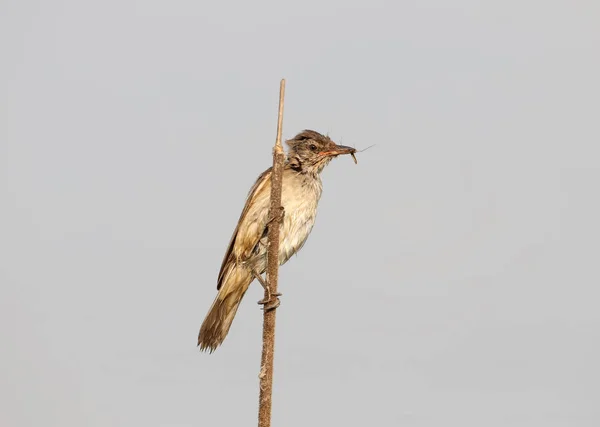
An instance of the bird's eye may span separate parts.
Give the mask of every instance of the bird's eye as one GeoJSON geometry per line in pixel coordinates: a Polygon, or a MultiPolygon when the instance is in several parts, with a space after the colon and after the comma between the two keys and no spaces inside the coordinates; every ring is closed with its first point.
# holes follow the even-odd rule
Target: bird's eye
{"type": "Polygon", "coordinates": [[[311,144],[309,147],[311,151],[316,151],[318,147],[315,144],[311,144]]]}

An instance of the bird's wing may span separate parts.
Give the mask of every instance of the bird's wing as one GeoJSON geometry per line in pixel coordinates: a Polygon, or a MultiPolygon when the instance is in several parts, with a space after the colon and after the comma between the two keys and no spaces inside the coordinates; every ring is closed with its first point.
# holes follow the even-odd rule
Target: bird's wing
{"type": "Polygon", "coordinates": [[[235,230],[233,234],[224,257],[219,274],[217,284],[217,289],[220,289],[228,265],[235,262],[248,259],[262,235],[267,224],[270,204],[271,172],[271,167],[259,176],[249,193],[235,230]]]}

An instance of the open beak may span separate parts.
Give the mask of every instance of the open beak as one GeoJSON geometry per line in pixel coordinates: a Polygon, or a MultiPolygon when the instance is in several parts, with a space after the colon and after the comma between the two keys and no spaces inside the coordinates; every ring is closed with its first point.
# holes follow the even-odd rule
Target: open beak
{"type": "Polygon", "coordinates": [[[355,158],[356,149],[351,147],[340,145],[336,145],[333,149],[319,153],[322,156],[331,156],[336,157],[334,156],[349,154],[351,155],[355,163],[357,163],[356,156],[355,158]]]}

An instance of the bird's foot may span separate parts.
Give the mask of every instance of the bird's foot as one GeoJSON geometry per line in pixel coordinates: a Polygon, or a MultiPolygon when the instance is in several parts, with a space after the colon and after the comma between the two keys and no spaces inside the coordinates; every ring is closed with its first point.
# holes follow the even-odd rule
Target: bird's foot
{"type": "Polygon", "coordinates": [[[263,309],[267,311],[279,307],[280,301],[278,297],[282,296],[282,294],[278,292],[276,293],[272,293],[268,284],[265,279],[264,280],[260,274],[254,270],[251,270],[253,275],[259,282],[265,291],[265,297],[261,300],[257,302],[259,305],[263,305],[263,309]]]}
{"type": "Polygon", "coordinates": [[[271,293],[268,287],[265,289],[266,293],[266,294],[264,298],[257,302],[259,305],[263,305],[263,310],[268,310],[279,307],[280,303],[279,297],[283,295],[280,292],[272,294],[271,293]]]}
{"type": "Polygon", "coordinates": [[[275,212],[275,214],[268,220],[267,225],[268,225],[275,221],[282,222],[285,215],[285,210],[283,206],[280,206],[278,209],[279,212],[275,212]]]}
{"type": "Polygon", "coordinates": [[[282,295],[281,293],[274,293],[276,294],[269,295],[269,298],[265,298],[259,301],[258,302],[259,305],[263,305],[263,310],[265,311],[269,311],[275,309],[279,307],[281,303],[278,297],[282,295]]]}
{"type": "Polygon", "coordinates": [[[283,293],[277,293],[271,294],[270,291],[267,290],[267,294],[264,298],[257,302],[260,305],[266,305],[270,302],[275,298],[275,299],[283,295],[281,294],[283,293]]]}

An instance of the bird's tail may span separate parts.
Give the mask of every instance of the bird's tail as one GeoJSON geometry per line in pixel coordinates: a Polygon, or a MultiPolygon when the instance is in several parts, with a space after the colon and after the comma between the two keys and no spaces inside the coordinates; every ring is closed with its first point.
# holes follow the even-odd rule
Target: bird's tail
{"type": "Polygon", "coordinates": [[[212,353],[224,340],[227,335],[239,306],[239,305],[253,278],[252,274],[247,268],[239,266],[233,266],[227,274],[217,295],[200,329],[198,340],[198,345],[201,351],[207,350],[212,353]]]}

